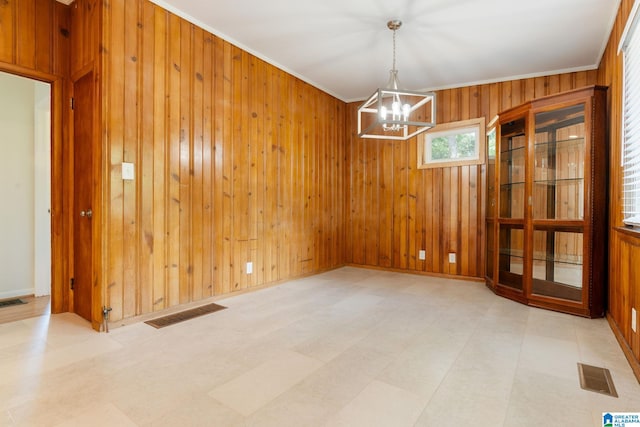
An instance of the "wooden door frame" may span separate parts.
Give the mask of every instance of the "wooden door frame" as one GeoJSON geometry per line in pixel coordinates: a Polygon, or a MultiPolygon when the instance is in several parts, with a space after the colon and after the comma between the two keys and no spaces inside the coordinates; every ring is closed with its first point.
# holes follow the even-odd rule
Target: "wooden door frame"
{"type": "Polygon", "coordinates": [[[61,76],[41,72],[6,63],[0,62],[0,71],[50,84],[51,106],[51,264],[51,313],[61,313],[69,310],[69,251],[70,247],[69,234],[69,217],[68,206],[69,192],[65,191],[68,174],[68,165],[65,161],[68,157],[68,147],[65,147],[64,141],[68,139],[68,114],[64,107],[65,94],[68,90],[68,82],[61,76]]]}
{"type": "MultiPolygon", "coordinates": [[[[91,224],[92,244],[91,268],[92,274],[92,297],[91,322],[93,330],[100,331],[103,324],[103,275],[101,258],[102,250],[102,230],[103,226],[101,189],[102,153],[101,139],[100,105],[100,81],[98,71],[92,62],[71,75],[69,91],[71,99],[74,95],[74,87],[76,82],[91,73],[93,81],[93,111],[92,115],[93,121],[91,142],[92,146],[92,173],[93,191],[91,204],[93,212],[91,224]]],[[[69,227],[68,232],[69,256],[68,261],[70,278],[74,272],[73,264],[75,258],[73,241],[74,221],[79,219],[73,216],[74,196],[74,151],[75,147],[74,128],[74,115],[69,107],[68,131],[69,135],[67,170],[69,189],[66,196],[69,209],[69,227]]],[[[69,298],[68,311],[73,311],[73,298],[69,298]]]]}
{"type": "Polygon", "coordinates": [[[70,106],[70,99],[73,93],[73,83],[89,72],[93,72],[94,86],[93,139],[93,195],[92,208],[94,212],[92,230],[93,245],[92,266],[94,284],[92,294],[92,328],[100,332],[102,324],[103,288],[102,284],[105,276],[102,267],[102,230],[104,226],[102,216],[102,156],[100,108],[101,107],[99,70],[93,63],[74,74],[68,79],[63,76],[46,73],[3,62],[0,62],[0,71],[48,83],[51,88],[51,262],[51,314],[69,312],[73,309],[70,287],[70,281],[73,276],[73,190],[74,186],[73,153],[73,116],[70,106]]]}

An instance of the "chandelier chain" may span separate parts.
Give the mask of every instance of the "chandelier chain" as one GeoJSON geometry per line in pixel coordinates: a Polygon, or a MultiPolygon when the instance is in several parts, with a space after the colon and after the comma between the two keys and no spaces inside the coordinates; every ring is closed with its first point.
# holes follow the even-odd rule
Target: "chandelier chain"
{"type": "Polygon", "coordinates": [[[392,66],[393,71],[396,71],[396,29],[393,29],[393,68],[392,66]]]}

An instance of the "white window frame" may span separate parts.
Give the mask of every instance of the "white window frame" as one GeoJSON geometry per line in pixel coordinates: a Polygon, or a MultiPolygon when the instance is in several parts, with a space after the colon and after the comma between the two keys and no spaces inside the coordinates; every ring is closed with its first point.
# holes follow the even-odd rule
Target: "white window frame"
{"type": "Polygon", "coordinates": [[[618,53],[623,52],[623,69],[622,130],[621,153],[622,183],[622,197],[623,203],[622,207],[623,223],[629,226],[640,228],[640,35],[638,9],[640,2],[636,1],[630,14],[620,41],[618,53]]]}
{"type": "Polygon", "coordinates": [[[485,118],[479,118],[447,123],[438,125],[418,137],[418,168],[422,169],[480,164],[484,163],[486,138],[485,118]],[[475,133],[476,141],[474,155],[471,157],[439,159],[432,159],[431,156],[432,151],[431,146],[434,139],[446,136],[452,136],[466,133],[475,133]]]}

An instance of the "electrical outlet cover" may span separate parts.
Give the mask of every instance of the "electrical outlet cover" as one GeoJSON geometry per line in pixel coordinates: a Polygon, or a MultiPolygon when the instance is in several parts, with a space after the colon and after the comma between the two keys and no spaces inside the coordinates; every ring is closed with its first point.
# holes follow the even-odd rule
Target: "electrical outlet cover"
{"type": "Polygon", "coordinates": [[[426,258],[426,251],[424,250],[420,250],[419,253],[419,260],[425,260],[426,258]]]}
{"type": "Polygon", "coordinates": [[[123,162],[122,165],[122,179],[125,180],[133,180],[135,175],[134,170],[134,164],[132,163],[123,162]]]}
{"type": "Polygon", "coordinates": [[[456,261],[456,254],[454,253],[449,253],[449,263],[455,263],[456,261]]]}

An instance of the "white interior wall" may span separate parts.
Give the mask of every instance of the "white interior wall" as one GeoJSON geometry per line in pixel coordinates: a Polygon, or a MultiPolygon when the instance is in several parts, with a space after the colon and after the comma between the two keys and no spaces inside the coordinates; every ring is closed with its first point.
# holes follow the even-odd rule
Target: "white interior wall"
{"type": "Polygon", "coordinates": [[[0,169],[0,198],[2,202],[0,210],[0,298],[6,298],[25,295],[50,293],[50,226],[46,226],[41,211],[36,225],[36,207],[42,210],[42,204],[46,205],[47,218],[50,201],[50,114],[49,85],[0,72],[0,169]],[[36,247],[40,247],[40,257],[36,265],[36,247]],[[48,278],[41,279],[45,268],[48,272],[48,278]],[[48,255],[42,250],[42,246],[49,246],[48,255]],[[36,292],[36,275],[41,281],[36,292]],[[48,260],[42,261],[43,252],[48,260]]]}
{"type": "Polygon", "coordinates": [[[50,85],[38,81],[34,81],[34,170],[34,230],[35,296],[49,295],[51,291],[51,217],[50,213],[51,203],[51,110],[50,85]]]}

